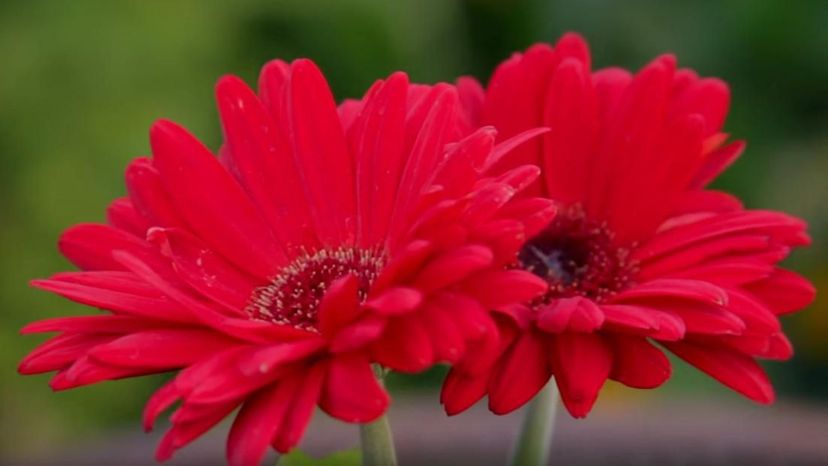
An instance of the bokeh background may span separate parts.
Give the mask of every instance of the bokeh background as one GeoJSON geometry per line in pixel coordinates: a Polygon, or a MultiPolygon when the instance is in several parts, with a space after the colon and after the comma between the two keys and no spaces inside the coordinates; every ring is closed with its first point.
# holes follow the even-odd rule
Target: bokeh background
{"type": "MultiPolygon", "coordinates": [[[[129,158],[148,153],[147,128],[160,116],[181,122],[215,149],[220,135],[212,88],[219,75],[232,72],[254,84],[259,66],[271,58],[312,57],[325,71],[338,98],[361,95],[374,79],[402,68],[416,81],[432,83],[470,73],[485,81],[497,62],[537,41],[553,41],[567,30],[581,31],[590,41],[596,66],[618,65],[636,69],[661,52],[675,51],[682,65],[729,81],[733,92],[732,112],[725,127],[735,136],[750,141],[745,156],[716,183],[754,206],[787,210],[810,221],[814,247],[794,254],[788,265],[813,279],[822,290],[828,283],[828,252],[824,240],[828,222],[828,3],[822,0],[777,2],[747,0],[682,2],[586,0],[568,1],[516,0],[198,1],[0,1],[0,463],[61,456],[79,445],[105,445],[113,433],[137,434],[142,403],[163,378],[121,381],[58,394],[50,393],[45,376],[22,378],[16,374],[16,363],[41,339],[18,336],[18,328],[34,319],[83,312],[81,307],[27,287],[27,281],[67,268],[54,245],[61,230],[76,222],[102,220],[108,200],[125,193],[121,175],[129,158]]],[[[791,363],[769,365],[782,401],[764,411],[763,419],[786,418],[795,431],[804,412],[815,442],[828,442],[828,303],[824,293],[810,309],[785,321],[798,353],[791,363]]],[[[643,393],[612,386],[595,410],[621,414],[616,420],[622,427],[634,412],[656,413],[637,425],[675,414],[675,405],[711,407],[726,420],[728,410],[754,409],[749,404],[693,371],[678,369],[675,378],[659,391],[643,393]]],[[[394,380],[395,390],[412,400],[433,396],[439,371],[426,378],[394,380]]],[[[612,422],[598,413],[596,422],[612,437],[612,422]]],[[[728,424],[697,422],[697,429],[726,429],[728,424]]],[[[138,456],[151,465],[149,450],[138,456]]],[[[401,436],[402,445],[416,440],[401,436]]]]}

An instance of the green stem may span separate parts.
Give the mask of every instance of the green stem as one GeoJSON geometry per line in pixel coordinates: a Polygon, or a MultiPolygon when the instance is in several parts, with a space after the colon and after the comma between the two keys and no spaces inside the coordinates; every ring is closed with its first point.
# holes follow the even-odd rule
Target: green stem
{"type": "Polygon", "coordinates": [[[360,433],[362,453],[362,466],[396,466],[397,462],[393,438],[387,416],[385,415],[370,423],[361,425],[360,429],[360,433]]]}
{"type": "Polygon", "coordinates": [[[554,380],[550,380],[546,387],[541,390],[530,403],[526,410],[522,428],[513,456],[513,466],[548,466],[550,449],[553,435],[556,409],[558,401],[558,391],[554,380]]]}
{"type": "MultiPolygon", "coordinates": [[[[387,415],[384,415],[372,422],[360,425],[360,434],[362,454],[362,466],[397,466],[397,461],[393,437],[387,415]]],[[[374,370],[380,384],[382,385],[385,373],[383,369],[375,365],[374,370]]]]}

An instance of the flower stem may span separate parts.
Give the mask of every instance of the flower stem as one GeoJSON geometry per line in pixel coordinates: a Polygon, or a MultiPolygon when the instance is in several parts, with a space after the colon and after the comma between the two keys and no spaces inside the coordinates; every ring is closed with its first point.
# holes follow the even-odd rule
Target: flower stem
{"type": "Polygon", "coordinates": [[[383,415],[378,419],[370,423],[361,425],[360,429],[360,433],[362,453],[362,466],[396,466],[397,462],[393,438],[387,416],[383,415]]]}
{"type": "Polygon", "coordinates": [[[512,466],[547,466],[553,435],[556,409],[558,401],[558,391],[554,380],[551,381],[539,392],[527,407],[520,435],[514,451],[512,466]]]}
{"type": "MultiPolygon", "coordinates": [[[[397,461],[393,437],[387,415],[383,414],[382,416],[370,423],[360,425],[360,434],[363,466],[397,466],[397,461]]],[[[380,384],[383,385],[385,370],[376,364],[373,369],[380,384]]]]}

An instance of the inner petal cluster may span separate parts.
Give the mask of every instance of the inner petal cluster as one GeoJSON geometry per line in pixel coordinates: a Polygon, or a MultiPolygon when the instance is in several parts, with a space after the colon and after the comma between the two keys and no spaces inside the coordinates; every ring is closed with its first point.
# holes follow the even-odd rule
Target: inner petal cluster
{"type": "Polygon", "coordinates": [[[382,256],[375,251],[352,248],[339,248],[337,249],[324,249],[298,257],[289,265],[285,267],[266,285],[255,289],[245,310],[252,319],[268,321],[277,324],[290,325],[304,330],[318,331],[317,320],[320,302],[331,284],[338,279],[350,274],[357,277],[359,284],[359,298],[364,299],[371,284],[376,278],[383,263],[382,256]]]}
{"type": "Polygon", "coordinates": [[[598,222],[589,218],[581,205],[575,204],[560,210],[554,220],[542,231],[527,242],[518,254],[518,266],[546,280],[550,285],[547,293],[538,300],[545,302],[555,298],[579,296],[601,301],[630,286],[633,281],[637,268],[635,264],[630,258],[630,249],[615,244],[614,235],[605,222],[598,222]]]}

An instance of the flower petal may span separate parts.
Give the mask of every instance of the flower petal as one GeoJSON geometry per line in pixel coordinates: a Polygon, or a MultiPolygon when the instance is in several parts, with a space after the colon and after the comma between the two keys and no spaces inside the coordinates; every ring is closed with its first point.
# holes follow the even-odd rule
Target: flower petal
{"type": "Polygon", "coordinates": [[[678,356],[728,387],[759,403],[766,404],[772,403],[775,398],[773,388],[764,370],[750,357],[728,349],[700,345],[688,342],[664,343],[667,348],[678,356]]]}
{"type": "Polygon", "coordinates": [[[269,228],[240,186],[203,145],[185,130],[172,122],[160,121],[153,125],[150,136],[155,163],[175,206],[195,233],[213,249],[247,273],[264,280],[270,278],[286,261],[285,255],[279,248],[269,228]]]}
{"type": "Polygon", "coordinates": [[[613,364],[610,377],[630,387],[646,389],[658,387],[669,379],[671,375],[671,366],[669,361],[663,353],[644,338],[614,334],[608,338],[613,352],[613,364]]]}
{"type": "Polygon", "coordinates": [[[572,416],[578,418],[586,417],[596,400],[600,390],[609,376],[613,363],[613,355],[607,343],[602,336],[597,334],[568,332],[556,336],[552,341],[550,359],[556,382],[561,394],[561,398],[565,406],[572,416]]]}
{"type": "Polygon", "coordinates": [[[320,403],[320,407],[328,414],[343,421],[365,423],[373,421],[384,413],[390,401],[389,396],[379,384],[375,376],[369,361],[363,357],[355,355],[342,355],[332,359],[330,363],[328,373],[324,383],[320,403]]]}
{"type": "Polygon", "coordinates": [[[489,382],[489,409],[496,414],[506,414],[522,406],[534,397],[544,386],[549,380],[551,372],[548,362],[546,341],[538,332],[527,332],[520,336],[503,357],[489,382]]]}

